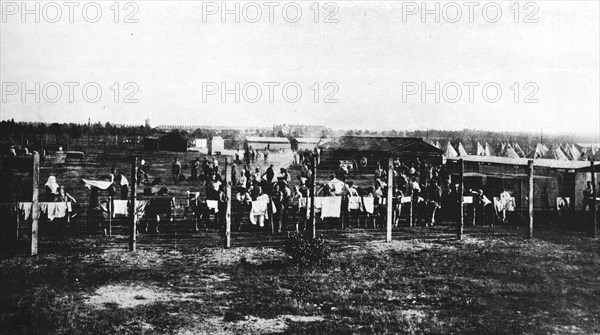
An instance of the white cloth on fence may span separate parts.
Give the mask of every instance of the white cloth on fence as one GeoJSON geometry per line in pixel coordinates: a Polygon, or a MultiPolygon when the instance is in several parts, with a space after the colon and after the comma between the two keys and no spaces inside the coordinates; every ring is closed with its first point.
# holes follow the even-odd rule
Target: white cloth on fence
{"type": "Polygon", "coordinates": [[[214,213],[218,213],[218,201],[216,200],[207,200],[206,202],[209,210],[214,210],[214,213]]]}
{"type": "Polygon", "coordinates": [[[97,181],[82,179],[83,184],[84,182],[85,187],[90,188],[95,187],[99,189],[106,190],[111,187],[113,183],[109,181],[97,181]]]}
{"type": "Polygon", "coordinates": [[[359,197],[350,197],[349,199],[348,206],[348,210],[360,210],[361,204],[361,198],[359,197]]]}
{"type": "Polygon", "coordinates": [[[28,220],[31,216],[32,207],[32,203],[30,202],[19,202],[17,205],[18,210],[23,214],[24,220],[28,220]]]}
{"type": "MultiPolygon", "coordinates": [[[[72,207],[71,202],[39,202],[38,205],[39,213],[43,213],[47,214],[47,218],[51,221],[57,218],[62,218],[67,216],[69,212],[72,212],[72,207]]],[[[19,202],[17,207],[24,217],[24,220],[28,220],[31,216],[32,210],[32,202],[19,202]]]]}
{"type": "Polygon", "coordinates": [[[125,216],[127,216],[129,212],[128,211],[128,200],[113,200],[112,216],[114,217],[118,215],[125,216]]]}
{"type": "Polygon", "coordinates": [[[70,202],[50,202],[45,204],[47,204],[47,216],[50,221],[54,220],[56,218],[62,218],[67,217],[68,213],[72,211],[71,204],[70,202]]]}
{"type": "Polygon", "coordinates": [[[374,198],[372,197],[362,197],[362,211],[369,213],[369,214],[373,214],[374,210],[374,198]]]}
{"type": "Polygon", "coordinates": [[[315,208],[321,208],[321,218],[341,218],[341,202],[342,198],[337,196],[333,197],[319,197],[315,198],[315,208]]]}

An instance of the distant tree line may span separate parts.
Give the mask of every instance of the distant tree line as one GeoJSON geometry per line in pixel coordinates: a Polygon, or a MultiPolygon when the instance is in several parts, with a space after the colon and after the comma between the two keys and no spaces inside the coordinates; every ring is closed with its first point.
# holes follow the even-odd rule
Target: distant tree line
{"type": "MultiPolygon", "coordinates": [[[[467,147],[475,147],[477,142],[482,144],[489,143],[492,147],[496,147],[502,143],[517,143],[525,149],[532,148],[541,141],[548,144],[559,143],[565,143],[596,142],[594,137],[582,135],[566,135],[544,134],[542,139],[541,133],[505,132],[496,132],[466,129],[456,131],[436,130],[425,130],[407,131],[397,130],[379,131],[361,130],[357,129],[344,131],[340,130],[335,131],[324,127],[295,125],[290,129],[290,133],[286,134],[280,129],[275,133],[258,133],[257,136],[306,137],[334,137],[343,135],[400,136],[417,137],[433,141],[440,141],[443,146],[449,141],[456,147],[460,141],[467,147]]],[[[12,120],[0,121],[0,141],[4,144],[29,145],[43,143],[44,137],[53,136],[57,142],[63,143],[71,140],[84,139],[88,136],[93,138],[114,137],[124,138],[144,137],[157,132],[159,130],[142,125],[138,126],[114,125],[109,122],[103,123],[98,122],[90,124],[66,123],[44,123],[16,122],[12,120]]],[[[181,130],[172,131],[188,138],[211,138],[215,136],[222,136],[233,147],[240,147],[244,141],[245,132],[238,129],[221,129],[199,128],[193,131],[181,130]]]]}

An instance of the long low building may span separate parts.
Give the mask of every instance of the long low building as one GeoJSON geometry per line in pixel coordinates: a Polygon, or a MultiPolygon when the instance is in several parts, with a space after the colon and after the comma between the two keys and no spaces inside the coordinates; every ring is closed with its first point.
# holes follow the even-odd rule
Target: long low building
{"type": "Polygon", "coordinates": [[[318,146],[326,143],[332,141],[332,139],[322,138],[304,138],[296,137],[291,140],[291,148],[294,150],[312,150],[318,146]]]}
{"type": "MultiPolygon", "coordinates": [[[[504,188],[508,189],[516,199],[518,209],[525,209],[528,205],[527,198],[528,188],[528,158],[510,158],[504,157],[468,155],[463,157],[448,158],[447,164],[455,174],[458,170],[458,163],[461,158],[464,164],[465,189],[482,189],[487,196],[498,196],[504,188]]],[[[549,159],[534,159],[534,210],[542,209],[542,195],[546,189],[551,206],[555,209],[557,198],[569,198],[572,210],[581,211],[583,207],[583,193],[587,181],[591,181],[591,166],[589,161],[565,161],[549,159]]],[[[595,176],[598,183],[600,178],[600,162],[595,165],[595,176]]]]}
{"type": "Polygon", "coordinates": [[[285,137],[257,137],[248,136],[246,139],[246,148],[250,149],[259,150],[281,150],[279,149],[287,150],[291,150],[291,143],[289,139],[285,137]]]}

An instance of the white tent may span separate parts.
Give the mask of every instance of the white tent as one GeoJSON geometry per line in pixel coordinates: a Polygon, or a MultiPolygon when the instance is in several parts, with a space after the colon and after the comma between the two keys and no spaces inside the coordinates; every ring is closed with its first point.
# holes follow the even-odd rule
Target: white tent
{"type": "Polygon", "coordinates": [[[526,155],[524,151],[521,148],[518,143],[514,143],[514,145],[513,147],[516,153],[522,158],[524,158],[526,155]]]}
{"type": "Polygon", "coordinates": [[[468,156],[468,154],[465,149],[463,145],[459,142],[458,148],[458,152],[460,156],[468,156]]]}
{"type": "Polygon", "coordinates": [[[574,144],[572,145],[571,146],[571,150],[570,148],[571,153],[573,156],[574,160],[581,160],[582,156],[582,154],[577,148],[574,144]]]}
{"type": "Polygon", "coordinates": [[[496,156],[494,151],[488,143],[486,141],[485,148],[485,156],[496,156]]]}
{"type": "Polygon", "coordinates": [[[452,146],[450,142],[448,142],[447,145],[444,155],[444,157],[449,158],[455,158],[459,156],[455,149],[452,146]]]}
{"type": "Polygon", "coordinates": [[[477,153],[475,153],[479,156],[485,156],[486,154],[484,147],[478,142],[477,143],[477,153]]]}
{"type": "Polygon", "coordinates": [[[519,156],[513,148],[507,146],[507,147],[503,154],[503,157],[514,158],[520,158],[519,156]]]}

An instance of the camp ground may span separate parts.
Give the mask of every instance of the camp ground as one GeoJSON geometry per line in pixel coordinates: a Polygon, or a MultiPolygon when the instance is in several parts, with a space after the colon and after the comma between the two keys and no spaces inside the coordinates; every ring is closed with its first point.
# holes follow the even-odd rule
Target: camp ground
{"type": "Polygon", "coordinates": [[[544,151],[537,147],[528,158],[515,143],[493,150],[490,144],[461,145],[412,137],[351,135],[316,141],[250,137],[234,145],[217,137],[199,141],[156,133],[120,147],[98,146],[67,155],[50,151],[23,156],[3,156],[2,251],[2,328],[96,333],[118,332],[204,334],[223,333],[455,333],[506,333],[592,333],[600,331],[597,312],[598,248],[595,199],[584,199],[587,188],[597,184],[599,165],[593,160],[575,160],[537,157],[544,151]],[[300,265],[292,261],[290,247],[298,237],[327,245],[318,251],[329,255],[325,263],[300,265]],[[42,308],[35,316],[15,304],[22,298],[42,308]],[[17,316],[36,321],[19,323],[17,316]],[[101,317],[106,327],[96,322],[101,317]]]}

